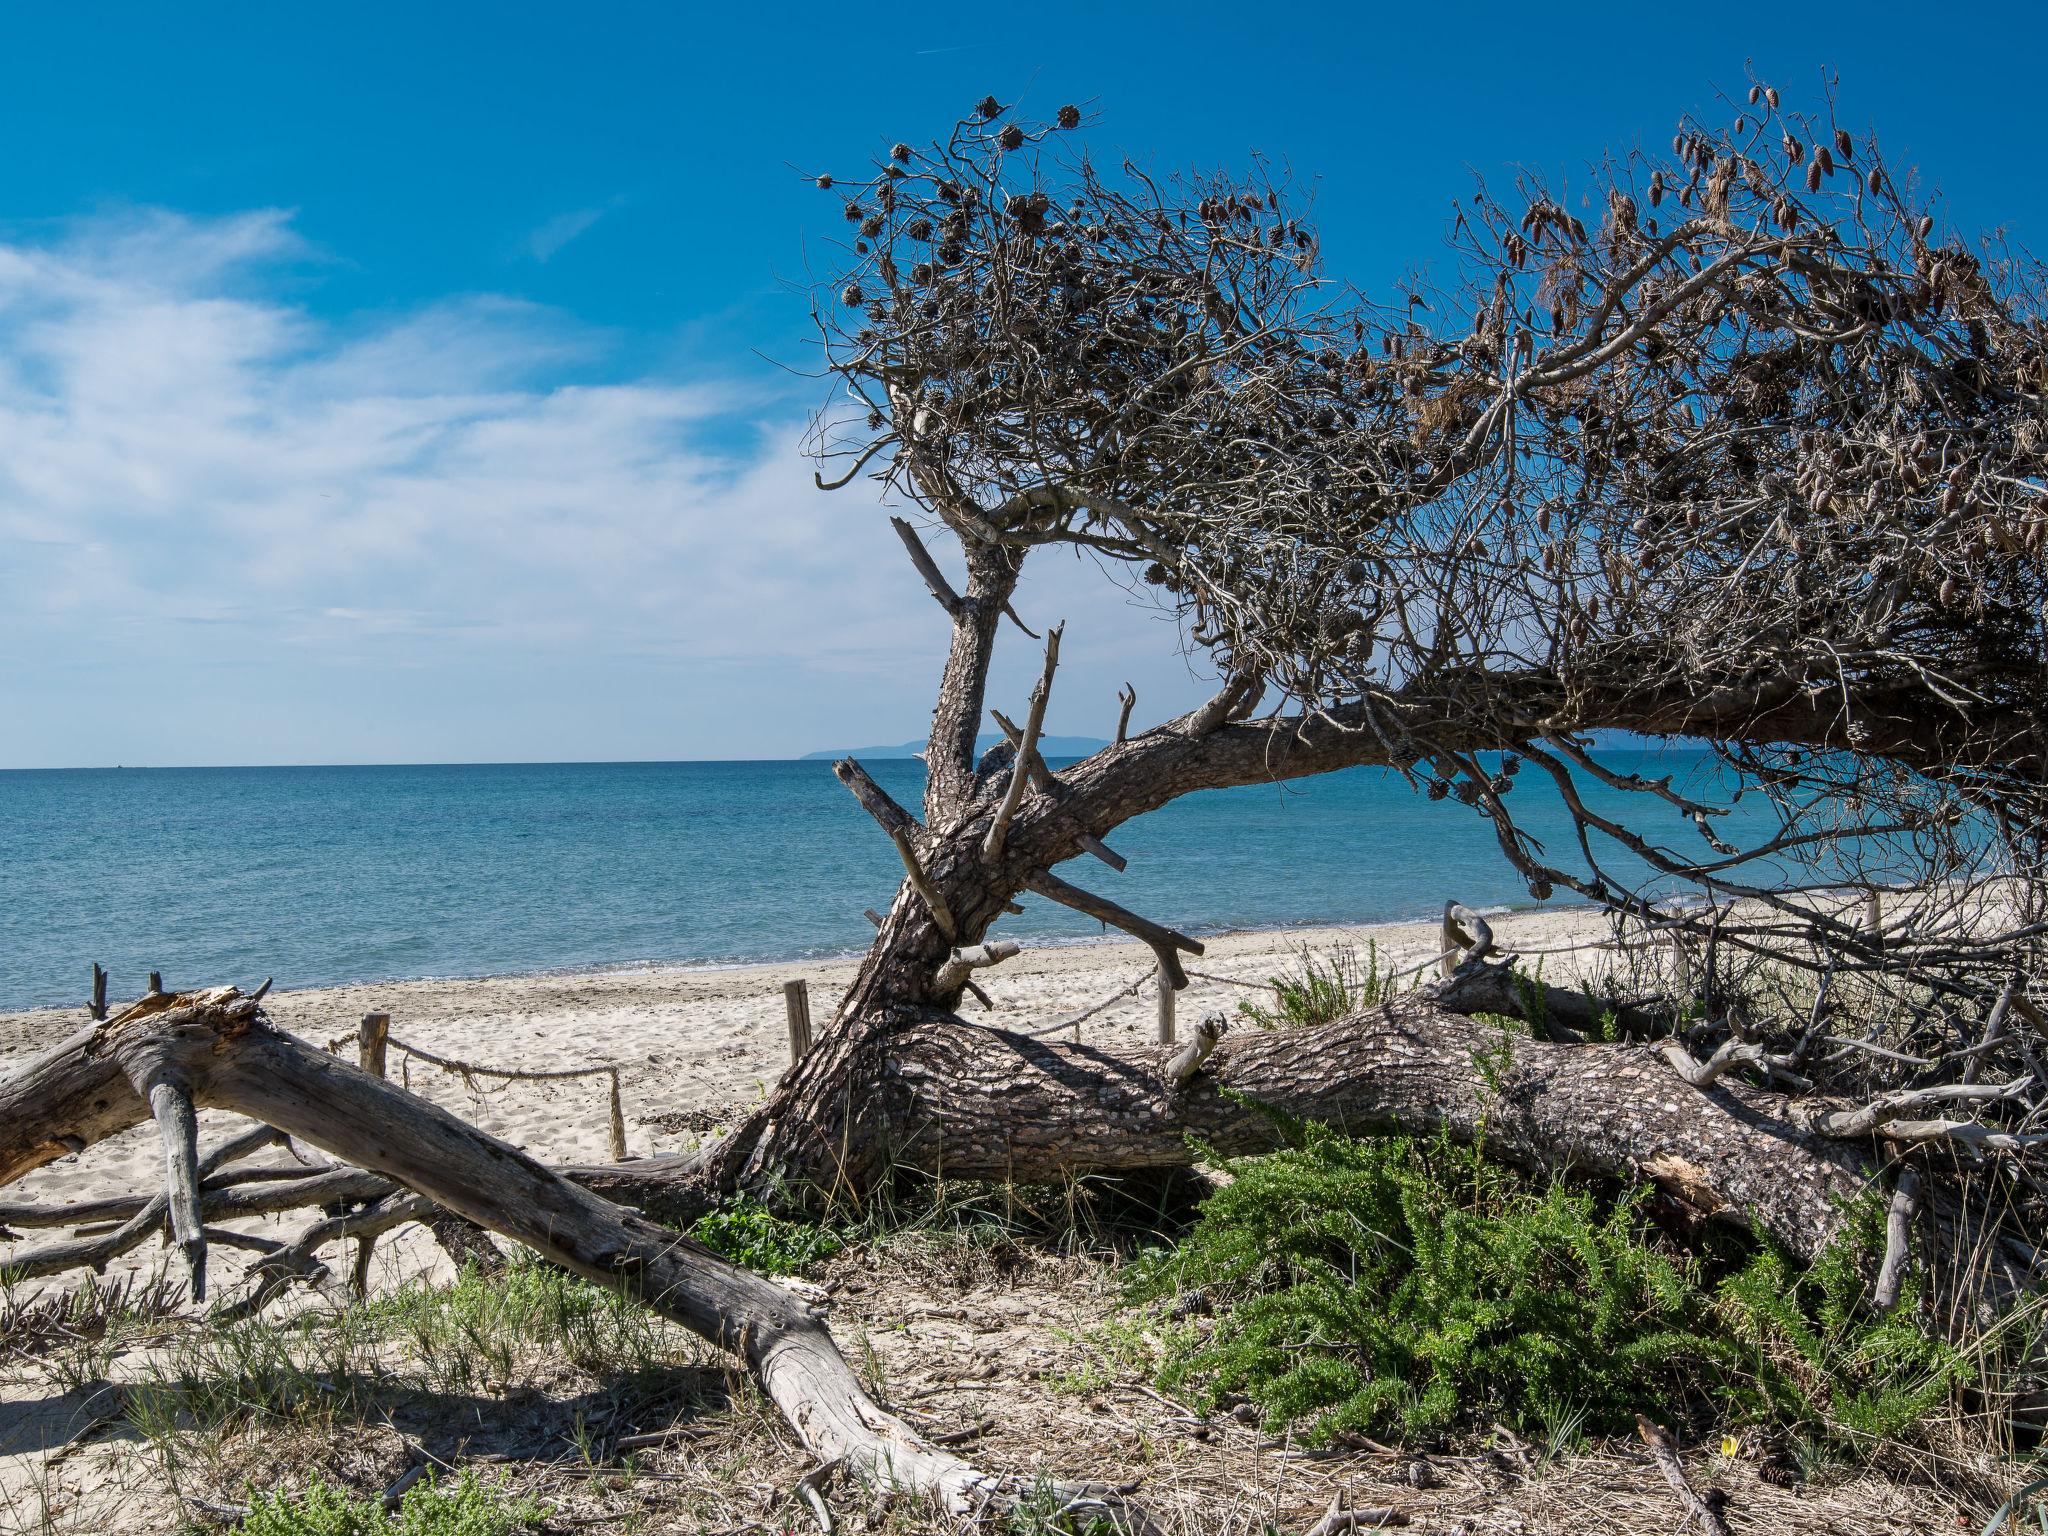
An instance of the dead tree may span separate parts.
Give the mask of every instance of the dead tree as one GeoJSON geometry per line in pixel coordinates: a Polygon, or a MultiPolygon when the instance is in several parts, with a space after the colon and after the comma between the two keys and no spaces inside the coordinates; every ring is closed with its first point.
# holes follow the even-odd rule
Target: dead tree
{"type": "MultiPolygon", "coordinates": [[[[176,1000],[193,1021],[161,1045],[150,1014],[101,1023],[0,1087],[0,1179],[156,1112],[172,1150],[167,1208],[187,1253],[202,1254],[210,1201],[185,1130],[189,1103],[235,1107],[354,1163],[360,1211],[416,1191],[739,1346],[813,1446],[956,1499],[986,1486],[948,1460],[882,1454],[908,1433],[860,1396],[819,1329],[740,1274],[608,1203],[684,1217],[739,1189],[785,1204],[857,1203],[905,1171],[1024,1181],[1185,1164],[1192,1133],[1226,1153],[1271,1146],[1275,1130],[1244,1098],[1359,1129],[1462,1134],[1528,1166],[1647,1180],[1708,1217],[1760,1229],[1807,1258],[1833,1235],[1843,1201],[1904,1160],[1922,1173],[1895,1226],[1976,1230],[1944,1168],[1997,1158],[2021,1213],[2039,1215],[2041,973],[2048,345],[2034,267],[1943,233],[1865,139],[1790,113],[1760,84],[1723,129],[1683,122],[1666,161],[1637,154],[1597,167],[1579,198],[1528,183],[1460,205],[1452,230],[1460,281],[1373,306],[1323,276],[1319,239],[1282,178],[1163,180],[1064,151],[1080,112],[1033,125],[991,98],[935,145],[898,144],[854,179],[817,178],[845,203],[847,262],[817,303],[826,367],[855,404],[820,418],[816,449],[838,487],[865,481],[916,512],[893,525],[951,632],[915,811],[847,761],[836,769],[905,870],[852,987],[761,1109],[704,1155],[550,1173],[335,1063],[307,1063],[234,997],[176,1000]],[[954,1010],[1014,949],[990,933],[1026,890],[1092,915],[1146,943],[1171,986],[1200,944],[1052,871],[1086,854],[1115,876],[1114,828],[1183,794],[1375,765],[1401,772],[1449,814],[1483,814],[1536,898],[1571,889],[1674,956],[1662,998],[1598,1040],[1565,995],[1546,999],[1549,1038],[1516,1041],[1511,1071],[1484,1073],[1474,1059],[1532,996],[1481,932],[1431,987],[1309,1032],[1226,1036],[1207,1058],[1120,1055],[967,1024],[954,1010]],[[1054,773],[1035,751],[1062,634],[1053,626],[1021,727],[992,711],[986,683],[1025,559],[1044,544],[1080,549],[1170,610],[1216,671],[1212,698],[1146,729],[1125,697],[1116,743],[1054,773]],[[1704,739],[1727,769],[1712,793],[1618,772],[1597,745],[1605,730],[1704,739]],[[1552,784],[1577,823],[1573,850],[1544,849],[1517,824],[1515,784],[1533,771],[1552,784]],[[1735,791],[1775,807],[1772,832],[1739,847],[1722,829],[1735,791]],[[397,1131],[366,1138],[339,1123],[368,1094],[397,1131]],[[1643,808],[1619,820],[1580,793],[1594,780],[1643,808]],[[763,1340],[784,1340],[804,1370],[778,1379],[763,1340]],[[1616,849],[1652,871],[1649,885],[1613,873],[1616,849]],[[1007,738],[977,757],[985,719],[1007,738]]],[[[2030,1282],[2035,1253],[2009,1227],[1991,1243],[2010,1284],[2030,1282]]]]}

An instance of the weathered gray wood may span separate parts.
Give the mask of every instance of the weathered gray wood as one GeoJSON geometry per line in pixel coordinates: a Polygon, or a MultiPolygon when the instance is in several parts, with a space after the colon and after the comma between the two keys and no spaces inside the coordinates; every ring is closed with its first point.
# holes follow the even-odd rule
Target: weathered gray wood
{"type": "MultiPolygon", "coordinates": [[[[1029,773],[1032,786],[1060,804],[1065,793],[1057,777],[1051,773],[1041,754],[1035,749],[1027,755],[1022,751],[1023,731],[999,710],[991,710],[991,716],[1029,773]]],[[[1072,833],[1082,849],[1120,873],[1127,869],[1129,862],[1084,828],[1076,826],[1072,833]]]]}
{"type": "Polygon", "coordinates": [[[998,940],[956,950],[937,974],[933,983],[934,995],[947,996],[964,987],[971,986],[970,972],[998,964],[1019,954],[1021,947],[1015,940],[998,940]]]}
{"type": "Polygon", "coordinates": [[[1143,917],[1114,902],[1074,886],[1047,871],[1036,875],[1028,882],[1028,889],[1129,933],[1145,942],[1158,958],[1163,976],[1175,990],[1184,989],[1189,981],[1176,951],[1199,955],[1204,954],[1204,946],[1182,934],[1143,917]]]}
{"type": "Polygon", "coordinates": [[[1014,816],[1030,773],[1030,765],[1035,756],[1058,660],[1064,625],[1054,625],[1047,634],[1043,672],[1030,697],[1030,707],[1007,787],[984,839],[982,851],[984,860],[992,865],[1001,858],[1009,825],[1014,816]]]}
{"type": "Polygon", "coordinates": [[[205,1300],[207,1241],[200,1211],[199,1166],[196,1111],[186,1086],[174,1074],[156,1073],[136,1085],[145,1089],[152,1116],[158,1127],[165,1153],[167,1206],[173,1237],[183,1256],[191,1298],[196,1302],[205,1300]]]}
{"type": "Polygon", "coordinates": [[[1176,1021],[1175,988],[1162,966],[1156,979],[1156,1019],[1158,1044],[1169,1045],[1175,1043],[1176,1021]]]}
{"type": "Polygon", "coordinates": [[[608,1133],[610,1154],[614,1161],[624,1160],[627,1156],[620,1074],[615,1068],[609,1075],[608,1100],[608,1133]]]}
{"type": "Polygon", "coordinates": [[[1907,1167],[1901,1172],[1888,1206],[1886,1246],[1878,1276],[1873,1289],[1872,1304],[1878,1312],[1888,1312],[1898,1304],[1910,1262],[1911,1225],[1918,1208],[1919,1174],[1907,1167]]]}
{"type": "Polygon", "coordinates": [[[856,760],[849,758],[834,761],[833,772],[891,838],[900,833],[914,833],[921,830],[915,818],[882,789],[856,760]]]}
{"type": "Polygon", "coordinates": [[[880,1489],[928,1496],[963,1517],[1016,1502],[1020,1484],[987,1474],[928,1441],[869,1397],[819,1321],[785,1290],[724,1260],[701,1245],[579,1187],[522,1152],[376,1076],[274,1030],[252,1001],[228,989],[150,1000],[67,1041],[63,1061],[41,1058],[0,1086],[0,1168],[35,1166],[15,1148],[40,1148],[68,1131],[53,1119],[54,1100],[33,1093],[38,1086],[94,1077],[100,1102],[88,1123],[97,1140],[151,1113],[135,1083],[173,1084],[185,1103],[242,1112],[345,1161],[394,1180],[448,1209],[518,1242],[578,1275],[636,1297],[741,1358],[808,1448],[822,1460],[840,1459],[880,1489]]]}
{"type": "Polygon", "coordinates": [[[1496,942],[1491,925],[1478,913],[1454,901],[1446,901],[1443,912],[1439,961],[1440,975],[1445,979],[1451,978],[1462,965],[1485,959],[1494,953],[1496,942]]]}
{"type": "Polygon", "coordinates": [[[1717,1509],[1695,1493],[1686,1477],[1676,1449],[1667,1433],[1648,1419],[1639,1415],[1637,1422],[1640,1436],[1648,1447],[1665,1480],[1685,1511],[1687,1524],[1697,1523],[1704,1536],[1729,1536],[1728,1526],[1717,1509]]]}
{"type": "Polygon", "coordinates": [[[943,574],[915,529],[901,517],[892,516],[889,521],[909,554],[914,567],[934,597],[950,616],[958,614],[962,606],[961,598],[943,574]]]}
{"type": "Polygon", "coordinates": [[[905,870],[907,879],[913,890],[925,905],[938,929],[949,941],[958,935],[958,926],[949,905],[926,874],[913,843],[907,832],[891,833],[891,839],[905,870]]]}
{"type": "Polygon", "coordinates": [[[107,999],[108,979],[107,972],[95,961],[91,966],[88,1012],[95,1021],[106,1019],[107,1014],[107,999]]]}
{"type": "Polygon", "coordinates": [[[1212,1012],[1201,1019],[1188,1040],[1168,1057],[1164,1069],[1165,1080],[1169,1087],[1178,1088],[1192,1079],[1211,1055],[1227,1029],[1227,1021],[1221,1012],[1212,1012]]]}

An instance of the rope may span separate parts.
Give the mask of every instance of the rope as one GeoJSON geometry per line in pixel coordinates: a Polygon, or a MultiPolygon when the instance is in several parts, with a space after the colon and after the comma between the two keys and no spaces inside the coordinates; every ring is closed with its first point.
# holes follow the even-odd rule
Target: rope
{"type": "Polygon", "coordinates": [[[1145,983],[1159,973],[1155,965],[1115,992],[1071,1018],[1043,1028],[1027,1032],[1029,1038],[1044,1038],[1064,1030],[1072,1029],[1077,1031],[1082,1023],[1128,996],[1135,996],[1145,983]]]}
{"type": "MultiPolygon", "coordinates": [[[[626,1156],[619,1067],[610,1063],[578,1068],[545,1070],[513,1069],[485,1066],[444,1057],[387,1034],[384,1042],[411,1059],[416,1059],[461,1077],[474,1094],[482,1095],[473,1078],[484,1077],[507,1081],[542,1081],[575,1079],[600,1075],[609,1076],[609,1124],[611,1152],[615,1161],[626,1156]]],[[[327,1048],[331,1055],[345,1045],[360,1039],[361,1031],[359,1027],[330,1041],[327,1048]]]]}

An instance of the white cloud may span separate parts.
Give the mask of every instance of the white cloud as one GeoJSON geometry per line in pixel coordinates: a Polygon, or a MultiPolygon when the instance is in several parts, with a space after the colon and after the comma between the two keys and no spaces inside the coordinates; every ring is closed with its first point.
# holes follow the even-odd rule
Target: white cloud
{"type": "MultiPolygon", "coordinates": [[[[602,339],[567,318],[514,300],[470,295],[376,322],[330,323],[269,294],[275,269],[309,256],[281,213],[208,220],[157,213],[83,225],[52,245],[0,247],[0,714],[0,764],[773,754],[915,732],[927,709],[944,627],[868,502],[815,491],[797,444],[799,407],[718,377],[604,381],[602,339]],[[262,720],[262,736],[225,748],[213,733],[222,714],[262,720]]],[[[1107,698],[1135,640],[1147,640],[1155,694],[1176,668],[1152,625],[1089,605],[1100,579],[1062,566],[1026,595],[1078,618],[1063,678],[1107,698]]],[[[998,676],[1036,670],[1016,646],[998,676]]]]}
{"type": "Polygon", "coordinates": [[[585,233],[617,205],[619,200],[615,199],[606,204],[566,211],[548,220],[531,232],[525,243],[527,252],[535,261],[545,264],[562,249],[585,233]]]}

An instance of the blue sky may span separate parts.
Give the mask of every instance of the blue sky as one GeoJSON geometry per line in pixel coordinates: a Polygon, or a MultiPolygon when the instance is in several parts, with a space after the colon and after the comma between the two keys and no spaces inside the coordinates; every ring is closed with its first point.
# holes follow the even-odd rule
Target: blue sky
{"type": "MultiPolygon", "coordinates": [[[[1957,224],[2044,240],[2036,83],[2043,29],[2037,9],[1758,6],[1726,12],[1566,6],[1161,6],[187,5],[0,6],[0,767],[119,763],[442,761],[781,756],[920,733],[943,633],[871,498],[814,493],[796,441],[820,388],[773,364],[805,362],[805,244],[837,238],[837,206],[797,173],[851,166],[896,137],[928,137],[987,92],[1047,113],[1068,99],[1093,106],[1092,146],[1164,168],[1234,164],[1260,149],[1316,179],[1329,265],[1369,289],[1432,256],[1454,195],[1519,161],[1569,175],[1607,146],[1664,140],[1680,112],[1740,86],[1746,57],[1792,97],[1815,99],[1824,67],[1840,71],[1843,114],[1942,186],[1957,224]]],[[[1114,722],[1116,683],[1136,681],[1143,721],[1199,694],[1166,629],[1066,560],[1027,583],[1026,616],[1070,623],[1049,729],[1101,733],[1114,722]]],[[[1012,645],[996,683],[1016,703],[1037,663],[1012,645]]]]}

